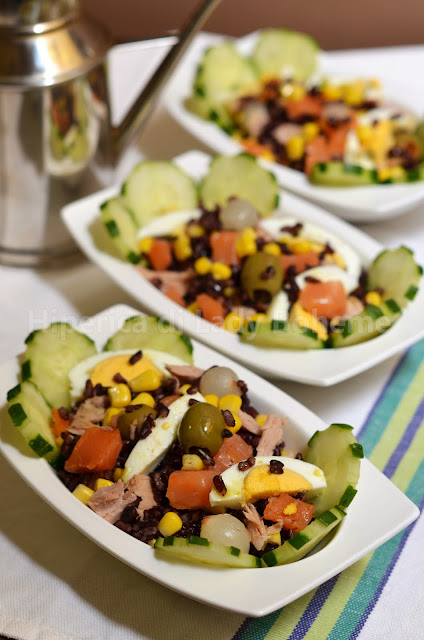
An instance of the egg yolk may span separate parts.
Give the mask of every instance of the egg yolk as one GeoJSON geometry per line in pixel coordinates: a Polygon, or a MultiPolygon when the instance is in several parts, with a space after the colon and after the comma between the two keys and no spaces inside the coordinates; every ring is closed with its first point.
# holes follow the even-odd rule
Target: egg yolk
{"type": "Polygon", "coordinates": [[[244,482],[244,504],[249,502],[253,503],[261,499],[280,495],[282,493],[295,493],[299,491],[306,492],[312,488],[312,484],[305,478],[299,474],[289,469],[285,469],[283,474],[272,474],[269,469],[269,465],[257,465],[246,476],[244,482]]]}
{"type": "Polygon", "coordinates": [[[118,373],[122,375],[128,382],[147,370],[153,370],[162,378],[162,374],[147,356],[144,356],[134,364],[130,363],[131,353],[124,355],[118,355],[104,360],[100,362],[95,366],[90,375],[90,379],[93,385],[100,383],[103,386],[108,387],[117,384],[113,377],[118,373]]]}

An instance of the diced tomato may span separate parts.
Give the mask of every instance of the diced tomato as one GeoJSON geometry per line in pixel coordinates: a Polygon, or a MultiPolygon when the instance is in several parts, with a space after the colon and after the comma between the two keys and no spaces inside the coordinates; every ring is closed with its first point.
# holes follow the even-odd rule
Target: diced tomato
{"type": "Polygon", "coordinates": [[[183,470],[178,470],[171,473],[168,480],[168,486],[166,495],[172,507],[180,509],[195,509],[210,506],[209,496],[213,483],[213,478],[216,474],[216,471],[203,470],[199,471],[183,470]]]}
{"type": "Polygon", "coordinates": [[[246,443],[238,434],[234,434],[231,438],[225,438],[221,447],[214,457],[215,464],[213,468],[215,473],[219,474],[234,464],[250,458],[253,454],[253,450],[252,446],[246,443]]]}
{"type": "Polygon", "coordinates": [[[212,323],[219,325],[222,323],[225,313],[224,308],[221,302],[217,300],[206,294],[202,293],[196,297],[196,302],[202,314],[202,317],[212,323]]]}
{"type": "Polygon", "coordinates": [[[283,529],[290,530],[297,533],[306,527],[312,519],[315,510],[314,506],[300,500],[296,499],[286,493],[276,497],[270,498],[262,516],[266,519],[274,522],[283,521],[283,529]],[[296,509],[294,514],[289,512],[296,509]],[[284,513],[287,509],[288,513],[284,513]]]}
{"type": "Polygon", "coordinates": [[[210,236],[210,244],[212,251],[212,260],[228,265],[238,264],[239,260],[236,251],[236,242],[241,232],[235,231],[215,231],[210,236]]]}
{"type": "Polygon", "coordinates": [[[319,265],[320,261],[319,258],[319,254],[313,251],[311,251],[306,253],[289,255],[281,254],[280,259],[285,274],[289,266],[294,266],[296,270],[296,274],[300,273],[304,271],[308,268],[311,268],[319,265]]]}
{"type": "Polygon", "coordinates": [[[59,437],[62,432],[66,431],[70,421],[61,417],[57,408],[52,408],[52,427],[53,433],[55,437],[59,437]]]}
{"type": "Polygon", "coordinates": [[[330,281],[326,282],[307,283],[301,291],[299,295],[298,301],[303,308],[317,317],[321,316],[330,319],[335,316],[342,315],[346,312],[347,304],[347,296],[344,288],[341,282],[337,281],[330,281]]]}
{"type": "Polygon", "coordinates": [[[171,244],[167,240],[161,239],[154,239],[152,246],[148,255],[149,259],[154,270],[166,270],[170,265],[172,261],[172,251],[171,244]]]}
{"type": "Polygon", "coordinates": [[[69,458],[65,463],[65,470],[71,473],[82,473],[108,471],[115,467],[117,459],[122,447],[122,441],[120,433],[118,429],[112,430],[106,430],[98,426],[94,426],[87,429],[81,436],[77,442],[69,458]]]}
{"type": "Polygon", "coordinates": [[[309,176],[315,163],[325,163],[331,161],[331,156],[327,141],[324,136],[319,136],[307,143],[305,151],[305,173],[309,176]]]}
{"type": "Polygon", "coordinates": [[[175,286],[171,286],[167,288],[162,292],[166,295],[166,296],[178,304],[184,307],[186,306],[186,304],[182,296],[179,288],[175,286]]]}
{"type": "Polygon", "coordinates": [[[290,120],[297,120],[306,115],[312,116],[318,118],[321,113],[322,107],[320,98],[315,96],[307,95],[305,97],[299,100],[286,100],[284,106],[285,109],[290,120]]]}

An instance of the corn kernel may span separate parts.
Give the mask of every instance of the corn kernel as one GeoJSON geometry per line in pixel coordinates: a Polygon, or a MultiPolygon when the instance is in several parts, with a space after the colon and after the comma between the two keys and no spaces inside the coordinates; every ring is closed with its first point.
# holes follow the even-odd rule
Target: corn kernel
{"type": "Polygon", "coordinates": [[[240,410],[242,402],[241,397],[235,394],[228,394],[223,396],[219,400],[218,407],[221,411],[228,410],[237,415],[240,410]]]}
{"type": "Polygon", "coordinates": [[[273,255],[278,257],[281,253],[281,249],[279,245],[277,243],[273,242],[268,242],[270,243],[265,244],[263,248],[263,251],[268,254],[273,255]]]}
{"type": "Polygon", "coordinates": [[[296,101],[302,100],[305,96],[306,92],[303,86],[298,84],[294,85],[291,92],[287,97],[291,100],[296,101]]]}
{"type": "Polygon", "coordinates": [[[148,393],[144,392],[141,392],[143,393],[139,393],[132,401],[132,404],[136,405],[141,404],[143,404],[153,408],[155,405],[155,401],[152,395],[148,393]]]}
{"type": "Polygon", "coordinates": [[[322,94],[325,100],[333,101],[337,101],[341,99],[342,97],[342,87],[334,85],[326,84],[322,87],[322,94]]]}
{"type": "Polygon", "coordinates": [[[216,407],[218,407],[219,399],[217,395],[211,394],[206,394],[204,397],[206,402],[216,407]]]}
{"type": "Polygon", "coordinates": [[[252,255],[257,252],[257,246],[255,241],[253,238],[245,237],[241,235],[236,242],[236,252],[238,257],[241,258],[245,256],[252,255]]]}
{"type": "Polygon", "coordinates": [[[250,316],[249,317],[249,321],[257,322],[259,323],[268,321],[268,318],[266,314],[262,313],[255,313],[250,316]]]}
{"type": "Polygon", "coordinates": [[[83,484],[78,484],[77,486],[72,493],[79,501],[86,505],[94,494],[94,491],[87,486],[83,484]]]}
{"type": "Polygon", "coordinates": [[[227,426],[226,427],[230,432],[234,434],[238,432],[242,425],[241,419],[239,417],[237,413],[231,412],[235,422],[234,426],[231,427],[227,426]]]}
{"type": "Polygon", "coordinates": [[[232,297],[235,293],[235,289],[234,287],[228,286],[223,289],[223,295],[228,298],[232,297]]]}
{"type": "Polygon", "coordinates": [[[274,543],[278,545],[281,545],[281,536],[280,532],[276,532],[278,533],[270,534],[268,537],[266,542],[269,542],[274,543]]]}
{"type": "Polygon", "coordinates": [[[179,235],[176,239],[173,244],[173,248],[175,256],[179,261],[183,261],[189,258],[192,254],[192,250],[190,240],[187,235],[179,235]]]}
{"type": "Polygon", "coordinates": [[[326,262],[329,263],[334,264],[342,269],[346,269],[346,264],[344,258],[337,252],[333,254],[326,254],[325,259],[326,262]]]}
{"type": "Polygon", "coordinates": [[[159,374],[155,371],[151,369],[147,369],[133,379],[128,382],[132,390],[138,393],[139,392],[153,391],[159,388],[161,384],[161,378],[159,374]]]}
{"type": "Polygon", "coordinates": [[[188,390],[189,388],[190,390],[191,386],[190,384],[186,384],[179,387],[178,392],[182,395],[186,395],[188,390]]]}
{"type": "Polygon", "coordinates": [[[365,296],[365,302],[368,304],[378,306],[382,303],[382,297],[378,292],[374,291],[369,291],[365,296]]]}
{"type": "Polygon", "coordinates": [[[211,270],[212,275],[215,280],[227,280],[232,276],[232,271],[229,266],[219,262],[213,262],[211,270]]]}
{"type": "Polygon", "coordinates": [[[238,333],[243,326],[244,320],[241,315],[234,312],[230,312],[225,316],[223,325],[224,329],[232,333],[238,333]]]}
{"type": "Polygon", "coordinates": [[[260,156],[264,159],[269,161],[270,162],[274,162],[276,158],[274,153],[271,151],[267,149],[263,149],[265,150],[261,151],[260,156]]]}
{"type": "Polygon", "coordinates": [[[113,416],[118,414],[122,412],[121,411],[120,409],[116,407],[109,407],[106,411],[103,420],[103,425],[107,426],[111,426],[111,421],[113,416]]]}
{"type": "Polygon", "coordinates": [[[370,86],[373,88],[378,89],[382,87],[380,80],[377,78],[372,78],[370,81],[370,86]]]}
{"type": "Polygon", "coordinates": [[[258,414],[255,419],[258,424],[262,427],[263,427],[268,417],[268,415],[266,414],[258,414]]]}
{"type": "Polygon", "coordinates": [[[60,447],[61,447],[64,441],[62,437],[60,436],[59,435],[56,439],[56,444],[60,447]]]}
{"type": "Polygon", "coordinates": [[[286,144],[286,152],[289,160],[294,161],[299,160],[303,157],[305,149],[305,143],[304,138],[300,135],[296,135],[290,138],[286,144]]]}
{"type": "Polygon", "coordinates": [[[121,480],[124,470],[125,469],[119,468],[115,468],[114,472],[113,477],[114,482],[117,482],[120,478],[121,480]]]}
{"type": "Polygon", "coordinates": [[[126,406],[130,404],[131,400],[131,391],[127,384],[120,383],[108,389],[108,394],[112,407],[117,408],[121,408],[126,406]]]}
{"type": "Polygon", "coordinates": [[[139,242],[138,247],[141,253],[143,253],[148,254],[152,248],[153,242],[154,241],[152,237],[144,237],[146,238],[141,238],[139,242]]]}
{"type": "Polygon", "coordinates": [[[185,454],[182,458],[182,470],[203,470],[204,466],[202,459],[198,455],[194,454],[185,454]]]}
{"type": "Polygon", "coordinates": [[[200,225],[196,224],[192,224],[187,227],[187,231],[188,235],[192,238],[195,238],[203,236],[205,232],[205,229],[200,225]]]}
{"type": "Polygon", "coordinates": [[[199,313],[200,309],[199,305],[194,301],[193,302],[189,304],[186,308],[188,311],[196,315],[199,313]]]}
{"type": "Polygon", "coordinates": [[[103,478],[97,478],[94,485],[94,491],[96,491],[101,488],[111,486],[115,483],[114,482],[107,480],[103,478]]]}
{"type": "Polygon", "coordinates": [[[206,257],[200,257],[195,261],[194,266],[195,271],[200,275],[204,275],[208,274],[211,270],[212,266],[212,263],[210,259],[206,257]]]}
{"type": "Polygon", "coordinates": [[[283,513],[286,515],[292,515],[296,513],[297,513],[297,507],[296,503],[292,502],[294,503],[290,503],[284,508],[283,513]]]}
{"type": "Polygon", "coordinates": [[[348,85],[344,87],[343,95],[343,99],[346,104],[350,106],[355,106],[361,104],[364,100],[364,86],[363,82],[359,81],[348,85]]]}
{"type": "Polygon", "coordinates": [[[298,254],[308,253],[311,249],[311,243],[308,239],[304,238],[294,237],[290,242],[288,246],[293,253],[298,254]]]}
{"type": "Polygon", "coordinates": [[[179,515],[173,512],[169,511],[161,519],[158,524],[158,529],[161,534],[165,537],[173,535],[181,529],[183,523],[179,515]]]}
{"type": "Polygon", "coordinates": [[[303,134],[307,142],[314,140],[318,135],[319,133],[319,127],[317,123],[313,122],[308,122],[303,125],[303,134]]]}

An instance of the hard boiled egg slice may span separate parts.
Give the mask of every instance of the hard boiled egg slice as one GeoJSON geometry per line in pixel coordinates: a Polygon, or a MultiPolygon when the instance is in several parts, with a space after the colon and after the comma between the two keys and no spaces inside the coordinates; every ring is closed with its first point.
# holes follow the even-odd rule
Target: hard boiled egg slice
{"type": "Polygon", "coordinates": [[[211,506],[222,506],[227,508],[240,509],[248,502],[254,502],[258,499],[287,492],[292,493],[299,491],[307,492],[310,497],[322,491],[327,486],[323,471],[314,465],[300,460],[284,456],[262,456],[255,458],[255,465],[244,471],[240,471],[236,464],[225,470],[221,475],[227,490],[225,495],[221,495],[213,486],[209,496],[211,506]],[[269,464],[271,460],[281,461],[284,465],[284,474],[269,474],[269,464]],[[255,471],[247,481],[248,473],[255,471]],[[277,488],[275,482],[280,483],[277,488]],[[266,472],[261,473],[262,469],[266,472]]]}
{"type": "Polygon", "coordinates": [[[154,469],[173,444],[176,439],[179,427],[183,417],[189,407],[190,400],[194,399],[200,402],[207,402],[200,393],[189,395],[183,395],[169,406],[169,414],[165,418],[156,418],[154,428],[146,438],[138,441],[127,459],[122,477],[123,482],[126,483],[135,475],[139,473],[148,473],[154,469]]]}
{"type": "Polygon", "coordinates": [[[202,212],[198,209],[189,210],[177,211],[162,215],[155,218],[149,223],[143,226],[138,233],[138,239],[149,237],[162,236],[167,234],[171,234],[179,228],[187,224],[191,220],[200,218],[202,212]]]}
{"type": "Polygon", "coordinates": [[[187,364],[180,359],[166,353],[154,350],[143,350],[142,358],[132,365],[128,361],[137,350],[132,350],[106,351],[95,355],[80,362],[70,371],[69,376],[71,397],[74,402],[82,397],[88,378],[92,381],[93,385],[100,383],[104,386],[112,386],[117,383],[112,380],[116,373],[120,373],[126,380],[131,380],[147,369],[156,370],[163,378],[171,376],[166,368],[166,364],[175,364],[182,365],[187,364]]]}

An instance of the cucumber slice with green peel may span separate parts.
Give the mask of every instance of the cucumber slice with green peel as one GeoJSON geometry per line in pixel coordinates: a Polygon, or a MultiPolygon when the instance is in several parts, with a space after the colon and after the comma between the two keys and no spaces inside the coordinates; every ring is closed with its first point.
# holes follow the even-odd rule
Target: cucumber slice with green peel
{"type": "Polygon", "coordinates": [[[69,371],[79,362],[97,353],[96,344],[87,336],[79,332],[67,323],[54,323],[45,329],[33,331],[26,339],[25,361],[22,367],[22,380],[30,380],[35,384],[50,406],[58,408],[62,406],[69,408],[71,401],[70,396],[69,371]]]}
{"type": "Polygon", "coordinates": [[[313,184],[331,187],[344,187],[365,186],[378,183],[377,172],[372,169],[366,169],[357,165],[353,165],[340,162],[328,162],[326,163],[316,163],[313,167],[309,179],[313,184]]]}
{"type": "Polygon", "coordinates": [[[173,355],[190,364],[193,362],[193,347],[189,338],[170,325],[166,320],[151,316],[135,316],[126,320],[122,327],[108,340],[104,348],[105,351],[113,351],[129,349],[149,349],[161,351],[173,355]]]}
{"type": "Polygon", "coordinates": [[[374,305],[367,305],[361,313],[346,320],[341,327],[331,334],[331,346],[335,348],[347,347],[367,341],[380,335],[390,328],[397,320],[400,316],[402,311],[396,300],[390,299],[378,306],[374,305]]]}
{"type": "Polygon", "coordinates": [[[140,261],[140,257],[137,244],[137,226],[129,211],[124,205],[119,197],[115,197],[103,203],[100,208],[101,212],[101,217],[108,233],[122,257],[135,265],[140,261]]]}
{"type": "Polygon", "coordinates": [[[360,461],[363,456],[362,446],[357,442],[350,425],[334,423],[322,431],[317,431],[308,442],[308,447],[303,456],[304,460],[319,467],[324,473],[328,487],[321,493],[309,501],[315,505],[315,513],[316,517],[328,510],[334,505],[341,505],[346,508],[354,497],[356,493],[356,489],[360,474],[360,461]]]}
{"type": "Polygon", "coordinates": [[[206,208],[213,209],[216,205],[225,206],[229,198],[235,196],[247,200],[256,208],[260,215],[267,216],[271,214],[273,210],[277,208],[279,203],[279,187],[274,175],[259,165],[255,157],[247,153],[242,153],[235,156],[229,156],[219,155],[215,156],[211,163],[209,172],[202,182],[200,189],[200,198],[206,208]]]}
{"type": "Polygon", "coordinates": [[[274,320],[270,322],[248,322],[243,328],[240,335],[242,341],[260,347],[291,349],[301,350],[312,349],[322,349],[325,343],[318,336],[316,332],[310,329],[290,324],[284,321],[274,320]]]}
{"type": "Polygon", "coordinates": [[[143,161],[133,169],[122,186],[122,197],[123,203],[133,215],[138,226],[143,226],[155,217],[173,211],[196,208],[198,204],[198,195],[197,188],[191,177],[173,163],[162,161],[143,161]]]}
{"type": "Polygon", "coordinates": [[[172,536],[164,538],[158,538],[155,543],[155,550],[173,555],[175,557],[192,562],[198,562],[218,566],[237,568],[261,568],[261,560],[255,556],[242,552],[238,548],[209,542],[206,538],[202,538],[197,536],[191,536],[188,538],[182,538],[172,536]]]}
{"type": "Polygon", "coordinates": [[[206,50],[198,69],[193,86],[194,95],[206,99],[211,107],[227,104],[241,95],[255,91],[258,87],[258,80],[256,72],[250,60],[244,57],[239,53],[231,42],[226,41],[206,50]]]}
{"type": "Polygon", "coordinates": [[[311,523],[301,531],[288,540],[281,546],[263,555],[262,560],[265,566],[273,566],[291,563],[299,560],[309,553],[313,549],[339,524],[346,514],[340,507],[336,506],[324,512],[311,523]]]}
{"type": "Polygon", "coordinates": [[[279,28],[277,29],[266,29],[262,31],[252,55],[253,62],[261,75],[277,77],[287,76],[301,81],[306,79],[316,70],[320,48],[316,40],[309,35],[287,29],[279,28]]]}
{"type": "Polygon", "coordinates": [[[17,427],[27,443],[36,454],[47,459],[50,463],[54,463],[59,456],[60,450],[52,431],[50,427],[51,421],[51,409],[42,395],[35,385],[31,382],[22,382],[8,392],[8,412],[15,427],[17,427]]]}
{"type": "Polygon", "coordinates": [[[405,307],[410,300],[414,298],[422,273],[422,268],[415,262],[412,251],[406,247],[402,246],[398,248],[386,250],[379,254],[373,262],[368,272],[367,290],[372,290],[381,289],[383,300],[394,299],[401,308],[405,307]]]}

